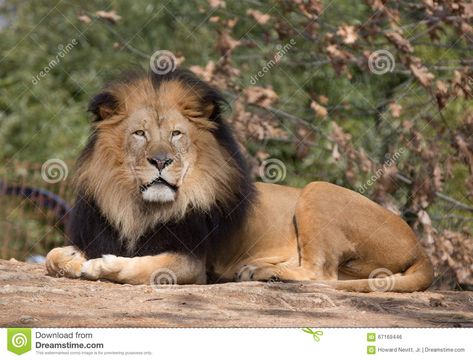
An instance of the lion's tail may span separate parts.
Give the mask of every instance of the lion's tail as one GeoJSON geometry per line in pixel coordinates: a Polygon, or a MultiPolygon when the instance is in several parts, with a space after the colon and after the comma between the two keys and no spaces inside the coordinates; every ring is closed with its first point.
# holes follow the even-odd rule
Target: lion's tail
{"type": "Polygon", "coordinates": [[[350,280],[341,280],[322,282],[336,289],[341,290],[359,292],[382,292],[386,291],[399,292],[408,292],[421,291],[427,289],[432,283],[434,276],[433,266],[430,260],[424,255],[415,262],[402,274],[397,274],[381,278],[377,278],[350,280]]]}

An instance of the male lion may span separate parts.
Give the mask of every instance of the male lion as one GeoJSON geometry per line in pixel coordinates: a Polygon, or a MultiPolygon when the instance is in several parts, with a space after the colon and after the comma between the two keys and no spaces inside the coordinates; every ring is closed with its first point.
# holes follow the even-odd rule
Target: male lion
{"type": "Polygon", "coordinates": [[[106,279],[120,283],[145,284],[167,276],[166,280],[180,284],[204,284],[210,281],[261,281],[275,278],[284,281],[300,281],[315,280],[339,289],[368,292],[377,290],[377,274],[390,275],[383,280],[391,285],[386,290],[408,292],[426,289],[433,280],[432,265],[408,225],[397,216],[357,193],[325,182],[314,182],[301,189],[271,184],[252,183],[246,164],[232,133],[221,115],[223,99],[217,90],[187,72],[178,70],[164,75],[138,73],[111,84],[92,100],[89,109],[95,115],[90,138],[78,161],[76,181],[77,200],[70,216],[69,237],[73,246],[53,249],[47,256],[47,269],[50,274],[89,279],[106,279]]]}

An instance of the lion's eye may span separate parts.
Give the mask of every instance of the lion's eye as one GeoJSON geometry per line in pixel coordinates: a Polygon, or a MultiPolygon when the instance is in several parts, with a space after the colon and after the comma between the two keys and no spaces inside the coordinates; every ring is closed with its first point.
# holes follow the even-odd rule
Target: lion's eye
{"type": "Polygon", "coordinates": [[[177,130],[173,130],[175,131],[172,131],[171,135],[174,137],[179,135],[182,134],[181,131],[177,130]]]}
{"type": "Polygon", "coordinates": [[[132,133],[137,136],[143,137],[145,136],[145,132],[142,130],[138,130],[132,133]]]}

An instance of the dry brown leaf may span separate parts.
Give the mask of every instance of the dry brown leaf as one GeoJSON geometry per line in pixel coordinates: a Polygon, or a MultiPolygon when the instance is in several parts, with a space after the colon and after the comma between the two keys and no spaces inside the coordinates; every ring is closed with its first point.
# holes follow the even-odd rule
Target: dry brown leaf
{"type": "Polygon", "coordinates": [[[86,24],[87,24],[91,23],[92,19],[87,15],[83,14],[78,16],[78,20],[86,24]]]}
{"type": "Polygon", "coordinates": [[[446,83],[440,80],[437,80],[436,82],[436,86],[438,91],[444,94],[447,94],[448,92],[448,86],[445,84],[446,83]]]}
{"type": "Polygon", "coordinates": [[[460,29],[461,33],[464,34],[473,34],[473,27],[469,24],[465,22],[461,22],[460,29]]]}
{"type": "Polygon", "coordinates": [[[338,144],[344,147],[345,146],[350,142],[351,138],[352,138],[350,134],[345,132],[337,123],[332,121],[331,123],[332,129],[331,134],[334,141],[338,144]]]}
{"type": "Polygon", "coordinates": [[[310,19],[317,19],[320,14],[322,13],[323,9],[323,5],[321,0],[293,0],[293,1],[297,6],[301,13],[306,17],[310,19]]]}
{"type": "Polygon", "coordinates": [[[314,100],[313,100],[310,105],[311,108],[314,112],[317,117],[322,118],[326,118],[328,114],[328,112],[326,108],[318,103],[314,100]]]}
{"type": "Polygon", "coordinates": [[[318,98],[319,103],[323,105],[327,105],[329,101],[328,97],[324,95],[320,95],[318,98]]]}
{"type": "MultiPolygon", "coordinates": [[[[250,138],[260,141],[267,139],[288,139],[288,135],[286,131],[280,128],[277,119],[272,116],[269,112],[254,111],[250,112],[245,110],[245,100],[243,96],[238,98],[232,106],[233,110],[230,120],[236,132],[239,139],[243,142],[250,138]]],[[[259,155],[264,156],[264,153],[259,155]]]]}
{"type": "Polygon", "coordinates": [[[338,144],[336,143],[334,144],[333,145],[332,152],[331,157],[332,155],[333,160],[337,162],[341,157],[340,153],[338,149],[338,144]]]}
{"type": "Polygon", "coordinates": [[[463,13],[466,19],[472,19],[473,17],[473,2],[464,2],[461,4],[463,9],[463,13]]]}
{"type": "Polygon", "coordinates": [[[112,23],[112,24],[116,24],[122,17],[117,14],[115,10],[110,10],[112,11],[97,11],[96,14],[99,18],[106,20],[112,23]]]}
{"type": "Polygon", "coordinates": [[[348,72],[347,65],[350,61],[354,58],[352,54],[344,50],[339,48],[335,43],[326,47],[327,54],[335,71],[339,75],[344,72],[347,73],[348,78],[351,78],[351,74],[348,72]]]}
{"type": "Polygon", "coordinates": [[[430,87],[431,81],[436,77],[431,73],[430,73],[426,67],[420,64],[420,65],[412,63],[409,67],[413,76],[420,82],[422,86],[426,87],[430,87]]]}
{"type": "Polygon", "coordinates": [[[436,191],[440,191],[442,187],[443,178],[443,174],[439,164],[437,162],[434,167],[433,174],[433,183],[436,190],[436,191]]]}
{"type": "Polygon", "coordinates": [[[392,196],[389,196],[397,189],[396,174],[398,173],[398,169],[396,163],[389,164],[389,165],[385,162],[381,167],[377,167],[372,172],[380,175],[375,184],[375,189],[373,195],[373,199],[384,207],[395,213],[399,213],[399,210],[395,204],[392,200],[392,196]]]}
{"type": "Polygon", "coordinates": [[[404,120],[402,123],[402,127],[407,131],[409,131],[413,128],[414,124],[413,121],[408,120],[404,120]]]}
{"type": "Polygon", "coordinates": [[[391,115],[395,118],[399,118],[401,114],[402,110],[402,106],[396,103],[396,102],[392,102],[389,104],[389,108],[391,115]]]}
{"type": "Polygon", "coordinates": [[[417,214],[418,219],[422,226],[424,231],[425,237],[425,242],[431,246],[434,242],[433,236],[434,230],[432,226],[432,222],[430,217],[428,213],[424,210],[420,210],[417,214]]]}
{"type": "Polygon", "coordinates": [[[255,104],[265,108],[269,107],[273,104],[278,101],[278,96],[271,87],[266,88],[255,86],[246,88],[243,92],[244,96],[248,103],[255,104]]]}
{"type": "Polygon", "coordinates": [[[434,234],[435,241],[432,247],[428,249],[435,268],[442,269],[442,273],[446,273],[446,269],[453,271],[454,279],[450,279],[453,283],[452,285],[463,284],[473,285],[473,238],[469,232],[456,232],[448,230],[444,230],[441,234],[434,234]]]}
{"type": "Polygon", "coordinates": [[[383,1],[381,0],[368,0],[368,2],[371,8],[376,11],[384,11],[385,7],[383,1]]]}
{"type": "Polygon", "coordinates": [[[436,83],[436,93],[435,93],[438,105],[440,109],[444,108],[446,105],[449,98],[449,94],[448,87],[446,83],[440,80],[437,80],[436,83]]]}
{"type": "Polygon", "coordinates": [[[181,64],[185,62],[185,56],[181,55],[177,55],[176,53],[175,57],[176,61],[176,66],[180,66],[181,64]]]}
{"type": "Polygon", "coordinates": [[[372,170],[373,166],[373,164],[365,150],[362,148],[361,148],[358,154],[359,156],[360,167],[362,171],[367,172],[372,170]]]}
{"type": "Polygon", "coordinates": [[[471,147],[465,139],[465,138],[466,137],[461,134],[457,134],[455,137],[455,143],[458,149],[461,156],[465,161],[468,165],[470,170],[470,174],[473,174],[473,146],[471,147]]]}
{"type": "Polygon", "coordinates": [[[432,10],[435,8],[435,5],[433,0],[423,0],[424,5],[429,9],[432,10]]]}
{"type": "Polygon", "coordinates": [[[339,48],[336,44],[332,44],[332,45],[327,46],[326,50],[330,57],[336,60],[343,61],[344,61],[348,60],[352,58],[352,55],[346,51],[343,50],[339,48]]]}
{"type": "Polygon", "coordinates": [[[385,34],[389,41],[390,39],[391,43],[393,43],[396,48],[401,51],[407,53],[412,53],[414,50],[412,46],[408,40],[404,38],[402,34],[399,32],[392,31],[385,34]]]}
{"type": "Polygon", "coordinates": [[[355,26],[349,25],[343,25],[338,28],[338,29],[336,33],[338,35],[342,38],[344,43],[347,44],[352,44],[356,42],[358,38],[358,34],[355,26]]]}
{"type": "Polygon", "coordinates": [[[220,53],[222,56],[227,55],[235,48],[241,44],[241,42],[232,38],[230,34],[227,30],[223,30],[219,35],[218,39],[217,40],[217,48],[220,53]]]}
{"type": "Polygon", "coordinates": [[[226,6],[226,5],[225,1],[221,0],[208,0],[209,5],[210,7],[215,9],[218,8],[225,8],[226,6]]]}
{"type": "Polygon", "coordinates": [[[266,14],[254,9],[248,9],[246,12],[247,15],[250,16],[255,19],[257,23],[261,25],[265,25],[271,18],[272,17],[268,14],[266,14]]]}
{"type": "Polygon", "coordinates": [[[238,21],[237,17],[232,19],[228,19],[226,22],[226,26],[230,29],[231,29],[235,26],[238,21]]]}
{"type": "Polygon", "coordinates": [[[311,152],[312,148],[311,144],[314,143],[316,133],[310,129],[304,126],[299,126],[296,131],[295,137],[296,139],[296,153],[297,159],[301,160],[308,156],[311,152]]]}
{"type": "Polygon", "coordinates": [[[261,162],[262,162],[271,156],[270,155],[270,154],[265,151],[259,150],[255,153],[255,157],[261,162]]]}
{"type": "Polygon", "coordinates": [[[215,69],[215,64],[213,61],[209,61],[205,67],[204,69],[203,67],[196,65],[194,65],[189,68],[192,72],[203,79],[208,82],[212,82],[211,81],[214,75],[215,69]]]}

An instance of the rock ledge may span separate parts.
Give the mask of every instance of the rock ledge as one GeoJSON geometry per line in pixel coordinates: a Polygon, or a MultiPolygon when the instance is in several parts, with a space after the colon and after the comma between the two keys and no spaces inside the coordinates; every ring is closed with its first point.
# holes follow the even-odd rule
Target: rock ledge
{"type": "Polygon", "coordinates": [[[283,284],[279,283],[268,284],[252,282],[197,286],[160,286],[156,288],[145,285],[137,286],[49,277],[42,266],[12,261],[0,260],[0,327],[7,327],[473,327],[473,292],[437,291],[407,294],[385,293],[360,294],[343,292],[319,287],[306,283],[283,284]]]}

